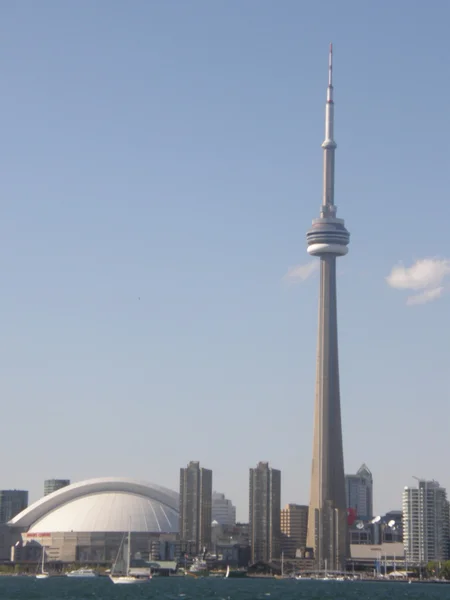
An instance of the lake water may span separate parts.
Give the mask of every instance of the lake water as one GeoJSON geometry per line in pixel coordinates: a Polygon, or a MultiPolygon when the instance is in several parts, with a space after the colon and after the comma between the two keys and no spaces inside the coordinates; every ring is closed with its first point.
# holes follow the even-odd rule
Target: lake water
{"type": "Polygon", "coordinates": [[[147,584],[126,586],[115,585],[106,578],[90,579],[70,579],[65,577],[42,580],[37,580],[31,577],[9,577],[1,576],[0,581],[0,600],[125,600],[132,599],[187,600],[316,600],[324,599],[351,600],[442,600],[450,598],[450,585],[435,584],[313,581],[307,581],[264,579],[227,579],[210,578],[198,579],[177,577],[171,578],[157,577],[147,584]]]}

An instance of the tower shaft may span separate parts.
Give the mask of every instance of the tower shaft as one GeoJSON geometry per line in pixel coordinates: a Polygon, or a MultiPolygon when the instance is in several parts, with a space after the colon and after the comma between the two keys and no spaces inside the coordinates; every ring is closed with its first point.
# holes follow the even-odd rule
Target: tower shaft
{"type": "Polygon", "coordinates": [[[329,255],[320,258],[320,282],[315,401],[314,422],[313,451],[307,545],[313,548],[318,568],[340,569],[344,566],[347,555],[347,518],[341,420],[338,351],[336,280],[336,256],[329,255]]]}
{"type": "Polygon", "coordinates": [[[307,233],[308,253],[320,257],[320,285],[314,421],[313,451],[307,545],[313,548],[317,566],[321,569],[343,569],[349,552],[341,419],[339,376],[336,277],[336,258],[346,254],[349,236],[342,219],[337,219],[334,203],[334,163],[336,144],[334,140],[334,111],[332,77],[332,51],[330,46],[329,77],[326,110],[325,140],[322,145],[324,153],[323,198],[319,219],[314,219],[312,229],[307,233]]]}

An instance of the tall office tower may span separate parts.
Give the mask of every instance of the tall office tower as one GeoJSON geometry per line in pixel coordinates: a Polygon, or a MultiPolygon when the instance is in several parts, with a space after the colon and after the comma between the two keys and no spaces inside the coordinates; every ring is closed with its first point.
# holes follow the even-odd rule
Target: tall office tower
{"type": "Polygon", "coordinates": [[[183,542],[191,542],[197,553],[201,552],[204,548],[208,548],[211,544],[212,500],[212,471],[204,468],[200,468],[200,463],[196,461],[191,461],[186,468],[180,468],[180,537],[183,542]]]}
{"type": "Polygon", "coordinates": [[[69,485],[70,485],[70,480],[66,479],[49,479],[44,481],[44,496],[45,496],[58,490],[69,485]]]}
{"type": "Polygon", "coordinates": [[[28,491],[20,490],[0,490],[0,524],[6,523],[13,518],[28,506],[28,491]]]}
{"type": "Polygon", "coordinates": [[[360,520],[369,520],[374,516],[373,511],[373,482],[372,473],[364,463],[358,470],[355,475],[345,475],[346,499],[348,509],[353,509],[356,518],[360,520]]]}
{"type": "Polygon", "coordinates": [[[295,558],[297,549],[306,548],[307,527],[308,519],[308,506],[293,504],[287,504],[285,508],[281,510],[281,533],[282,535],[281,548],[286,558],[295,558]]]}
{"type": "Polygon", "coordinates": [[[418,488],[405,487],[403,493],[403,537],[405,557],[409,564],[423,565],[431,561],[447,560],[449,556],[448,544],[449,540],[449,505],[447,498],[446,490],[435,481],[418,480],[418,488]]]}
{"type": "Polygon", "coordinates": [[[226,499],[224,494],[220,493],[214,491],[212,495],[212,520],[224,526],[233,527],[236,522],[236,508],[229,499],[226,499]]]}
{"type": "Polygon", "coordinates": [[[336,218],[336,207],[334,203],[334,172],[336,144],[334,140],[334,112],[332,74],[332,48],[330,44],[329,63],[329,73],[326,108],[325,140],[322,145],[324,152],[323,195],[320,217],[314,220],[307,234],[308,254],[320,257],[320,280],[318,336],[312,469],[308,526],[308,546],[313,548],[317,568],[343,569],[349,552],[342,438],[339,380],[336,287],[336,258],[346,254],[350,236],[342,219],[336,218]]]}
{"type": "Polygon", "coordinates": [[[251,559],[252,563],[259,561],[267,562],[280,557],[280,540],[281,536],[280,525],[281,479],[281,471],[270,468],[268,462],[259,462],[256,468],[250,468],[249,489],[249,521],[251,553],[251,559]]]}

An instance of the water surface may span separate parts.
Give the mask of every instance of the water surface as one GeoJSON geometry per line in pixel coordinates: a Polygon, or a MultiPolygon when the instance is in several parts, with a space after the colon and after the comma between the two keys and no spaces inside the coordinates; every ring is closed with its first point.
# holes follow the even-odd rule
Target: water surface
{"type": "Polygon", "coordinates": [[[125,586],[115,585],[106,578],[88,579],[51,578],[46,580],[37,580],[31,577],[4,577],[0,578],[0,600],[126,600],[130,599],[181,600],[347,600],[450,600],[450,585],[435,584],[315,581],[307,581],[264,579],[225,579],[211,578],[196,579],[188,577],[160,578],[156,577],[148,584],[125,586]]]}

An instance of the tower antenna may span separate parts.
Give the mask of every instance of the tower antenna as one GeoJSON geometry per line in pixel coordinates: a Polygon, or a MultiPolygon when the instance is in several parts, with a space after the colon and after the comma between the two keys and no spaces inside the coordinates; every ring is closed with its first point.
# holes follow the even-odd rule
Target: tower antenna
{"type": "Polygon", "coordinates": [[[328,84],[329,88],[332,88],[332,64],[333,52],[333,48],[332,43],[330,43],[329,50],[329,75],[328,84]]]}

